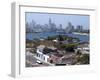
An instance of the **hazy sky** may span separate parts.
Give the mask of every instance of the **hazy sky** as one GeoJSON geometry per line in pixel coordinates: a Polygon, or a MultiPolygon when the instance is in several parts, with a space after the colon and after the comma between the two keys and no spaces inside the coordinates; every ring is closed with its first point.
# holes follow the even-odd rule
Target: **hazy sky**
{"type": "Polygon", "coordinates": [[[71,22],[73,26],[74,24],[75,28],[77,25],[82,25],[84,29],[89,29],[90,21],[90,17],[87,15],[77,15],[71,14],[73,15],[69,14],[52,14],[48,13],[50,14],[46,13],[32,13],[29,12],[25,13],[26,17],[25,15],[26,19],[26,22],[30,22],[29,23],[33,20],[38,24],[44,25],[42,24],[48,24],[49,18],[51,18],[52,22],[56,24],[58,26],[59,24],[63,24],[62,25],[64,29],[68,24],[68,22],[71,22]]]}

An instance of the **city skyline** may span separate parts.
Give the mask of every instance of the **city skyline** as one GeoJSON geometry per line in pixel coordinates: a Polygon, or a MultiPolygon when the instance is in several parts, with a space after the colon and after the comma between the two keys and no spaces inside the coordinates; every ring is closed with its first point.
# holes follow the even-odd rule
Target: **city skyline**
{"type": "Polygon", "coordinates": [[[88,15],[81,15],[67,14],[57,14],[43,13],[32,13],[28,12],[25,14],[26,22],[27,23],[31,23],[33,19],[36,23],[36,24],[45,25],[43,24],[48,24],[50,18],[53,24],[54,23],[56,26],[57,27],[61,24],[62,24],[62,28],[66,28],[67,27],[69,22],[73,24],[72,25],[76,28],[76,26],[81,25],[83,26],[83,29],[89,29],[89,27],[90,19],[88,15]]]}

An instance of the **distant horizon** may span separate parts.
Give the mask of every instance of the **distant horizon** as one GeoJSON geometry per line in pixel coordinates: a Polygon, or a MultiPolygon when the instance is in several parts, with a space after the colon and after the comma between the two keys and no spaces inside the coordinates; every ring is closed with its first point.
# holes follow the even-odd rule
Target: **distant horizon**
{"type": "Polygon", "coordinates": [[[61,25],[62,23],[62,27],[64,28],[67,27],[69,22],[71,22],[72,25],[76,28],[77,25],[82,25],[83,27],[83,29],[89,29],[90,25],[90,16],[88,15],[82,15],[76,14],[78,15],[74,14],[61,14],[57,13],[59,14],[51,13],[37,13],[31,12],[27,12],[25,13],[26,23],[31,23],[33,19],[36,23],[36,24],[45,25],[43,24],[48,24],[49,19],[51,19],[52,23],[55,23],[58,27],[60,23],[61,25]]]}

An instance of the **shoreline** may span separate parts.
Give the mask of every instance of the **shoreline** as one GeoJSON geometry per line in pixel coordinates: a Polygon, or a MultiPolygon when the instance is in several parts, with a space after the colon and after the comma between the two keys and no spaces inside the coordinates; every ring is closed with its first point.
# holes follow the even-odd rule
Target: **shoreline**
{"type": "Polygon", "coordinates": [[[73,32],[72,34],[84,35],[88,36],[90,34],[84,33],[73,32]]]}

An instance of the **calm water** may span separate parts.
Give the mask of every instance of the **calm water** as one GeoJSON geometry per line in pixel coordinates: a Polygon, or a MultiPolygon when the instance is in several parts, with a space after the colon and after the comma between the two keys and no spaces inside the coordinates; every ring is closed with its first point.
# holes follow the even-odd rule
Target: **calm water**
{"type": "MultiPolygon", "coordinates": [[[[41,33],[27,33],[26,35],[26,39],[32,40],[35,39],[44,39],[48,37],[48,36],[52,36],[59,35],[59,33],[53,32],[43,32],[41,33]]],[[[81,42],[88,42],[89,40],[89,35],[85,35],[75,34],[71,34],[65,33],[67,34],[62,34],[67,36],[79,38],[81,42]]],[[[60,33],[60,35],[61,35],[61,34],[60,33]]]]}

